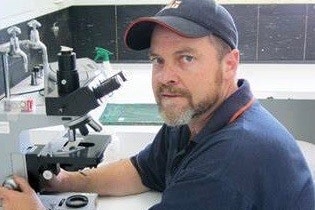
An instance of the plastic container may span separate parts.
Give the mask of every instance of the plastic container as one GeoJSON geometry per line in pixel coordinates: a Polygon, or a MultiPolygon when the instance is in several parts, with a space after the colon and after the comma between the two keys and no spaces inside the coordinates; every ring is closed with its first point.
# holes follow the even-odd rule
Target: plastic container
{"type": "Polygon", "coordinates": [[[110,56],[114,54],[113,53],[105,49],[100,47],[96,47],[95,50],[96,55],[94,59],[98,67],[97,67],[100,72],[106,77],[104,78],[108,78],[108,77],[113,75],[113,72],[112,67],[110,61],[110,56]]]}

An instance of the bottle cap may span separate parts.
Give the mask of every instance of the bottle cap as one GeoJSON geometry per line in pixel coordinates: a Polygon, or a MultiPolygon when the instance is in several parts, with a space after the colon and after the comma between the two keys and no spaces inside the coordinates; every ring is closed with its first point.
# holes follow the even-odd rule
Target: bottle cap
{"type": "Polygon", "coordinates": [[[94,59],[94,61],[99,62],[108,61],[110,60],[110,56],[114,54],[113,53],[103,48],[97,47],[95,49],[96,55],[94,59]]]}

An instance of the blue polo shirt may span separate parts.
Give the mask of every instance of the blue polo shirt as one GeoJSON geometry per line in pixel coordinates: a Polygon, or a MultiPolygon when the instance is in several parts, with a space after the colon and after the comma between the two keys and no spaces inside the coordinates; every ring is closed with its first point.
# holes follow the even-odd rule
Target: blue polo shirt
{"type": "Polygon", "coordinates": [[[193,209],[200,210],[243,210],[247,209],[282,210],[314,210],[314,187],[310,171],[307,166],[306,162],[293,137],[279,122],[254,99],[247,81],[239,79],[238,83],[239,89],[224,102],[215,112],[213,116],[193,140],[189,141],[190,133],[188,126],[171,127],[164,124],[156,136],[153,142],[137,155],[130,159],[138,171],[144,185],[152,189],[163,193],[161,202],[150,208],[152,210],[189,210],[193,209]]]}

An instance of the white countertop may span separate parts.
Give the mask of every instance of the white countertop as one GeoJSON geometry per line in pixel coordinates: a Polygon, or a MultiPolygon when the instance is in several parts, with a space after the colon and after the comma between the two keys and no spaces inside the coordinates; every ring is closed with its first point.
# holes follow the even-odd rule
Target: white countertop
{"type": "Polygon", "coordinates": [[[155,192],[149,191],[151,192],[142,193],[142,194],[126,196],[122,197],[100,197],[98,198],[97,207],[98,210],[145,210],[149,209],[152,206],[157,203],[161,200],[161,194],[157,192],[155,192]]]}
{"type": "MultiPolygon", "coordinates": [[[[256,98],[263,99],[271,97],[277,99],[315,99],[315,85],[314,81],[315,75],[315,64],[240,64],[237,71],[237,78],[243,78],[249,81],[252,90],[256,98]]],[[[129,102],[146,103],[154,102],[154,99],[151,87],[151,64],[113,64],[113,69],[118,71],[120,70],[125,72],[130,80],[121,89],[117,90],[119,97],[113,99],[114,102],[120,102],[125,103],[129,102]]]]}

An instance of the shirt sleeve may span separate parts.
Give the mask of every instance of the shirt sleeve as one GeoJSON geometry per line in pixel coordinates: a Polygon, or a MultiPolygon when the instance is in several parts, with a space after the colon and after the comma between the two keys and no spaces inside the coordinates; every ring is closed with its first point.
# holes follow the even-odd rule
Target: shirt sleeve
{"type": "Polygon", "coordinates": [[[131,161],[134,166],[137,170],[141,178],[143,184],[149,188],[153,190],[162,192],[165,188],[165,174],[167,155],[167,142],[165,141],[166,129],[167,131],[165,124],[155,137],[152,143],[150,144],[143,150],[136,155],[131,157],[131,161]]]}

